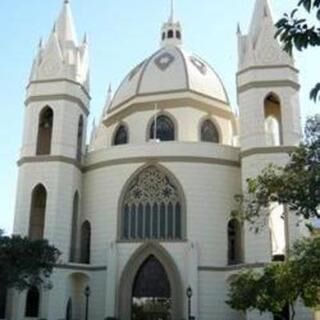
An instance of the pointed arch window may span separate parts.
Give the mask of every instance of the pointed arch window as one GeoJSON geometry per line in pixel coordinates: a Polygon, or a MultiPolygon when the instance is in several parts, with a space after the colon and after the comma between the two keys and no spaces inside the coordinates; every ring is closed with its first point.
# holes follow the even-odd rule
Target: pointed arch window
{"type": "Polygon", "coordinates": [[[176,38],[180,40],[181,38],[181,33],[178,29],[176,32],[176,38]]]}
{"type": "Polygon", "coordinates": [[[154,166],[150,166],[137,175],[132,181],[125,192],[121,208],[121,239],[126,241],[152,239],[156,239],[164,241],[175,240],[182,240],[184,237],[184,223],[185,219],[184,214],[182,197],[176,183],[170,177],[154,166]]]}
{"type": "Polygon", "coordinates": [[[83,136],[84,126],[83,115],[82,117],[82,114],[79,118],[78,125],[77,142],[77,160],[80,161],[81,161],[82,155],[83,136]]]}
{"type": "Polygon", "coordinates": [[[201,141],[207,142],[218,143],[219,143],[220,139],[218,130],[214,123],[210,120],[208,119],[204,121],[201,126],[201,141]]]}
{"type": "Polygon", "coordinates": [[[170,39],[174,37],[174,31],[173,30],[169,30],[168,33],[168,39],[170,39]]]}
{"type": "Polygon", "coordinates": [[[29,238],[32,240],[43,239],[44,235],[45,219],[46,208],[47,196],[47,192],[44,186],[41,184],[36,186],[32,192],[31,207],[29,226],[29,238]]]}
{"type": "Polygon", "coordinates": [[[53,128],[54,114],[52,109],[48,106],[47,106],[40,112],[38,124],[37,150],[36,153],[38,155],[48,155],[51,153],[52,135],[53,128]]]}
{"type": "Polygon", "coordinates": [[[72,262],[77,262],[77,237],[78,229],[79,209],[79,194],[77,191],[74,196],[73,203],[72,221],[71,228],[71,233],[70,250],[70,254],[69,261],[72,262]]]}
{"type": "Polygon", "coordinates": [[[82,224],[81,229],[81,251],[80,262],[84,264],[90,264],[91,252],[90,254],[91,246],[91,226],[89,221],[86,221],[82,224]]]}
{"type": "Polygon", "coordinates": [[[66,309],[66,320],[72,320],[72,300],[73,299],[69,298],[66,309]]]}
{"type": "Polygon", "coordinates": [[[173,122],[169,117],[164,115],[161,115],[157,117],[153,121],[150,128],[149,139],[153,140],[157,139],[161,141],[174,141],[175,139],[175,127],[173,122]]]}
{"type": "Polygon", "coordinates": [[[265,124],[266,144],[268,146],[280,146],[283,142],[282,130],[281,109],[281,104],[279,99],[276,95],[271,93],[265,98],[264,105],[265,124]]]}
{"type": "Polygon", "coordinates": [[[228,263],[229,265],[233,265],[242,263],[242,230],[241,225],[239,221],[235,219],[233,219],[229,221],[228,226],[228,263]]]}
{"type": "Polygon", "coordinates": [[[116,131],[114,138],[113,145],[120,145],[127,144],[129,139],[128,134],[128,130],[126,126],[124,125],[120,125],[116,131]]]}
{"type": "Polygon", "coordinates": [[[39,288],[33,287],[28,290],[27,295],[26,302],[25,317],[35,318],[39,317],[40,297],[40,293],[38,289],[39,288]]]}

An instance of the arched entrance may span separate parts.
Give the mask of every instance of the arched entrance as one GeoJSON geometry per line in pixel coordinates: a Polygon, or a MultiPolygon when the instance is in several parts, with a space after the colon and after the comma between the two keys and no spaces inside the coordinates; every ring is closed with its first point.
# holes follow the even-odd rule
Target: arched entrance
{"type": "Polygon", "coordinates": [[[119,319],[124,320],[174,320],[183,318],[183,292],[181,280],[179,272],[172,258],[162,246],[155,242],[149,242],[138,249],[128,262],[123,272],[120,280],[118,304],[118,311],[119,319]]]}
{"type": "Polygon", "coordinates": [[[140,268],[135,278],[132,295],[131,320],[172,320],[172,308],[171,289],[168,277],[164,268],[155,256],[151,255],[145,261],[140,268]]]}

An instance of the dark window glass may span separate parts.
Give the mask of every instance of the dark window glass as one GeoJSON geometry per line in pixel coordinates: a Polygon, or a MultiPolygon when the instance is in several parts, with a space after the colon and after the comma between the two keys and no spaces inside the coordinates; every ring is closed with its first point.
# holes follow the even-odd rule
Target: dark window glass
{"type": "Polygon", "coordinates": [[[173,228],[174,220],[173,211],[173,207],[172,203],[169,203],[168,208],[168,238],[171,239],[173,238],[173,228]]]}
{"type": "Polygon", "coordinates": [[[207,120],[203,122],[201,129],[201,141],[208,142],[219,143],[219,134],[217,129],[213,122],[209,120],[207,120]]]}
{"type": "Polygon", "coordinates": [[[145,236],[148,240],[151,236],[151,207],[149,203],[147,203],[146,208],[146,213],[145,230],[145,236]]]}
{"type": "Polygon", "coordinates": [[[39,290],[35,287],[33,287],[29,289],[27,295],[26,304],[25,317],[31,317],[35,318],[39,316],[40,296],[39,290]]]}
{"type": "Polygon", "coordinates": [[[228,264],[232,265],[233,264],[238,264],[242,262],[242,245],[241,232],[241,228],[240,224],[237,220],[233,219],[228,223],[228,264]]]}
{"type": "Polygon", "coordinates": [[[32,191],[31,208],[29,226],[29,239],[34,240],[43,239],[44,233],[45,221],[45,217],[47,197],[47,192],[44,186],[40,184],[34,188],[33,193],[32,191]]]}
{"type": "Polygon", "coordinates": [[[181,33],[178,29],[176,32],[176,37],[177,39],[181,39],[181,33]]]}
{"type": "Polygon", "coordinates": [[[181,223],[179,223],[181,220],[181,207],[180,203],[177,203],[176,206],[176,212],[175,217],[176,215],[175,222],[175,235],[177,239],[181,239],[182,230],[181,229],[181,223]]]}
{"type": "Polygon", "coordinates": [[[130,235],[132,239],[136,238],[136,206],[134,205],[132,205],[131,209],[131,213],[130,230],[130,235]]]}
{"type": "Polygon", "coordinates": [[[153,206],[152,224],[152,234],[154,239],[157,239],[158,237],[158,206],[159,205],[155,204],[153,206]]]}
{"type": "Polygon", "coordinates": [[[161,239],[165,239],[166,237],[166,208],[164,203],[162,203],[160,207],[160,237],[161,239]]]}
{"type": "Polygon", "coordinates": [[[130,225],[129,218],[129,207],[127,206],[125,206],[124,213],[124,219],[123,224],[124,228],[123,235],[125,239],[129,239],[129,223],[130,225]]]}
{"type": "Polygon", "coordinates": [[[70,248],[70,252],[69,261],[72,262],[77,262],[77,238],[78,224],[78,220],[79,200],[79,195],[77,191],[76,193],[73,200],[73,211],[72,216],[71,233],[70,248]]]}
{"type": "Polygon", "coordinates": [[[150,131],[150,139],[158,139],[161,141],[171,141],[175,140],[175,130],[174,125],[171,119],[166,116],[162,115],[158,116],[156,120],[154,120],[151,126],[150,131]],[[155,121],[156,123],[156,131],[155,128],[155,121]]]}
{"type": "Polygon", "coordinates": [[[89,264],[90,262],[91,239],[91,226],[89,222],[87,221],[86,221],[82,224],[81,231],[81,255],[80,262],[84,264],[89,264]]]}
{"type": "Polygon", "coordinates": [[[166,35],[164,31],[162,34],[162,40],[165,40],[166,35]]]}
{"type": "Polygon", "coordinates": [[[0,319],[4,319],[6,316],[6,301],[7,293],[5,288],[0,288],[0,319]]]}
{"type": "Polygon", "coordinates": [[[138,238],[143,239],[143,227],[144,221],[143,214],[144,212],[142,204],[139,204],[138,211],[138,238]]]}
{"type": "Polygon", "coordinates": [[[39,155],[49,155],[51,152],[51,143],[52,137],[53,123],[54,117],[53,110],[49,107],[45,107],[41,112],[39,118],[38,128],[37,149],[36,154],[39,155]]]}
{"type": "Polygon", "coordinates": [[[82,114],[79,119],[78,126],[77,143],[77,155],[76,157],[78,161],[80,161],[82,156],[82,152],[83,134],[84,126],[82,114]]]}
{"type": "Polygon", "coordinates": [[[169,30],[168,33],[168,38],[170,39],[174,37],[174,31],[173,30],[169,30]]]}
{"type": "Polygon", "coordinates": [[[128,142],[128,132],[127,128],[123,125],[121,125],[117,130],[115,135],[113,144],[116,145],[120,145],[127,144],[128,142]]]}
{"type": "Polygon", "coordinates": [[[66,320],[72,320],[72,301],[70,297],[67,304],[66,315],[66,320]]]}

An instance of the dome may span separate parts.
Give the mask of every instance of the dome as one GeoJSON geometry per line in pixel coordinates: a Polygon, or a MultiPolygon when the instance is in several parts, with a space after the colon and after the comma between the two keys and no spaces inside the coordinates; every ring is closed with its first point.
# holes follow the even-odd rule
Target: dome
{"type": "Polygon", "coordinates": [[[229,104],[227,93],[221,80],[212,67],[202,59],[196,55],[188,52],[178,45],[168,45],[163,47],[155,53],[135,67],[125,78],[116,92],[109,108],[109,112],[137,97],[152,96],[151,95],[190,92],[216,100],[225,104],[229,104]]]}

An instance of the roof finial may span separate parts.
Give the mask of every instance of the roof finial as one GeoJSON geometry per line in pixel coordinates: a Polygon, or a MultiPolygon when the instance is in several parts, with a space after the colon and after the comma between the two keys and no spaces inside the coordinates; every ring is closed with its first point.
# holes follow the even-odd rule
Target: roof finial
{"type": "Polygon", "coordinates": [[[172,23],[174,22],[174,0],[171,0],[171,9],[170,13],[169,22],[172,23]]]}

